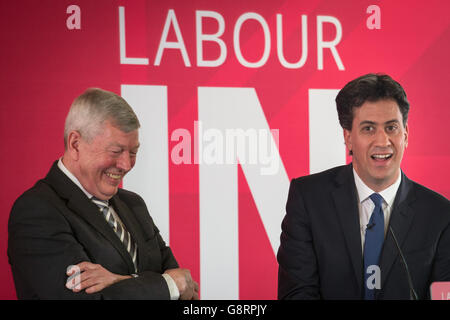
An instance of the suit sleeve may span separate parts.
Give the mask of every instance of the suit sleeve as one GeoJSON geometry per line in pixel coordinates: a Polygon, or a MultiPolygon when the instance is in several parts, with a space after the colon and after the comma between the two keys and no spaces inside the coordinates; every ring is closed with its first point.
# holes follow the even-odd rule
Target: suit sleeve
{"type": "Polygon", "coordinates": [[[46,199],[35,194],[28,194],[17,199],[12,209],[8,226],[9,233],[8,246],[8,254],[13,274],[18,299],[170,299],[169,290],[163,277],[157,272],[143,272],[141,277],[121,281],[114,284],[97,293],[88,294],[83,291],[75,293],[65,287],[67,279],[66,270],[68,266],[91,260],[82,245],[78,242],[75,234],[66,218],[46,199]]]}
{"type": "MultiPolygon", "coordinates": [[[[138,272],[138,278],[131,279],[122,281],[116,284],[120,291],[130,289],[131,291],[127,294],[133,296],[133,299],[141,299],[144,297],[147,299],[171,299],[171,293],[167,282],[162,275],[167,269],[180,268],[172,252],[171,248],[167,246],[158,229],[150,215],[144,200],[137,194],[127,191],[123,191],[121,198],[134,214],[145,236],[153,238],[152,243],[153,250],[159,250],[161,261],[159,273],[151,270],[143,270],[138,272]],[[127,287],[129,281],[139,285],[145,292],[141,293],[137,292],[133,286],[127,287]]],[[[110,286],[102,291],[111,291],[110,286]]],[[[150,256],[154,254],[154,251],[148,252],[150,256]]],[[[114,298],[122,299],[115,294],[114,298]]]]}
{"type": "MultiPolygon", "coordinates": [[[[437,247],[435,258],[433,265],[431,278],[431,282],[438,281],[450,281],[450,223],[448,223],[441,234],[437,247]]],[[[446,211],[450,213],[449,209],[446,211]]],[[[449,208],[449,206],[446,207],[449,208]]]]}
{"type": "Polygon", "coordinates": [[[277,257],[279,263],[278,284],[278,299],[320,299],[319,286],[319,279],[317,267],[317,261],[313,245],[313,239],[311,230],[310,221],[299,187],[299,180],[292,180],[290,186],[288,199],[286,207],[286,215],[282,223],[282,231],[279,251],[277,257]]]}
{"type": "Polygon", "coordinates": [[[65,287],[67,278],[66,269],[69,265],[73,265],[83,261],[90,261],[86,253],[76,240],[68,223],[57,210],[40,197],[28,194],[21,197],[15,202],[11,212],[8,227],[9,234],[8,243],[8,253],[17,293],[18,299],[100,299],[100,294],[94,294],[90,296],[86,294],[76,294],[65,287]]]}

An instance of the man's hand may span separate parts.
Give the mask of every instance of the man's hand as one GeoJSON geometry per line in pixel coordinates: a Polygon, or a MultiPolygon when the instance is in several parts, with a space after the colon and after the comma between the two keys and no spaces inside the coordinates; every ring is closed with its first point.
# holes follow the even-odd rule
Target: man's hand
{"type": "Polygon", "coordinates": [[[187,269],[175,268],[177,269],[169,269],[164,272],[165,273],[172,277],[176,284],[180,293],[180,300],[199,300],[198,290],[199,292],[199,287],[197,282],[193,281],[189,270],[187,269]]]}
{"type": "Polygon", "coordinates": [[[111,273],[105,268],[98,264],[94,264],[90,262],[81,262],[80,264],[72,266],[67,270],[67,275],[70,276],[66,283],[66,287],[74,292],[79,292],[83,290],[89,294],[98,292],[111,285],[119,281],[131,278],[131,276],[125,276],[111,273]]]}

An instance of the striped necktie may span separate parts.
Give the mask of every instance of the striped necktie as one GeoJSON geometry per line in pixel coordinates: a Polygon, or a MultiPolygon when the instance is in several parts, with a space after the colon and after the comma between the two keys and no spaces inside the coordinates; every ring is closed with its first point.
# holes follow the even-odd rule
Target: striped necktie
{"type": "Polygon", "coordinates": [[[99,209],[102,213],[108,224],[114,231],[119,238],[130,255],[132,259],[135,270],[137,273],[137,247],[130,234],[120,222],[116,220],[111,210],[107,201],[100,200],[92,196],[91,200],[97,205],[99,209]]]}
{"type": "Polygon", "coordinates": [[[384,214],[382,209],[383,197],[377,193],[373,193],[370,198],[375,205],[375,207],[370,218],[366,231],[364,249],[364,276],[365,300],[374,300],[376,285],[374,288],[372,280],[379,281],[380,279],[372,276],[368,273],[377,266],[379,271],[379,259],[384,240],[384,214]]]}

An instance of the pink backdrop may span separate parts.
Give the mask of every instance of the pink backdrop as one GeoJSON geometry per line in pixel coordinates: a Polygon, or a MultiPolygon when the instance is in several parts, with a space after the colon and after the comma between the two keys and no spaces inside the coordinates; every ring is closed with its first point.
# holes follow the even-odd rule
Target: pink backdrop
{"type": "MultiPolygon", "coordinates": [[[[167,86],[168,137],[179,128],[185,128],[194,134],[194,121],[198,120],[198,87],[254,88],[269,127],[279,129],[279,154],[285,171],[289,179],[310,173],[310,128],[308,102],[308,89],[338,89],[351,79],[368,72],[387,72],[404,86],[411,104],[409,145],[401,167],[408,177],[446,196],[450,196],[449,100],[450,48],[450,2],[446,0],[410,1],[346,1],[320,0],[298,1],[218,1],[84,0],[26,0],[0,2],[0,79],[1,95],[0,112],[1,162],[4,178],[1,189],[0,212],[0,299],[15,299],[15,293],[12,277],[6,254],[7,244],[7,221],[12,204],[19,195],[46,174],[52,162],[62,155],[64,118],[73,99],[88,87],[96,86],[121,94],[121,85],[150,85],[167,86]],[[323,68],[319,68],[318,47],[318,16],[334,17],[341,27],[342,37],[335,47],[339,59],[328,49],[323,49],[323,68]],[[202,19],[202,34],[216,34],[222,22],[224,29],[219,38],[227,48],[224,61],[218,59],[225,54],[218,41],[203,41],[203,61],[214,61],[218,66],[201,66],[197,45],[196,17],[203,11],[213,12],[215,17],[202,19]],[[277,53],[277,14],[281,15],[283,28],[283,54],[287,62],[296,63],[301,57],[302,15],[307,15],[307,39],[308,53],[304,64],[291,69],[282,64],[277,53]],[[126,57],[148,58],[148,65],[125,64],[120,61],[119,7],[124,7],[126,32],[126,57]],[[370,29],[367,22],[375,16],[365,10],[374,3],[380,10],[380,29],[370,29]],[[159,63],[157,57],[166,23],[169,28],[165,42],[179,43],[178,49],[164,48],[159,63]],[[80,8],[80,29],[70,29],[72,13],[65,10],[73,4],[80,8]],[[235,27],[240,17],[247,18],[237,33],[235,27]],[[236,33],[239,37],[240,51],[236,49],[233,39],[236,33]],[[267,59],[264,55],[269,39],[271,44],[267,59]],[[245,62],[261,64],[255,67],[246,66],[245,62]],[[259,19],[245,13],[256,13],[259,19]],[[269,32],[263,33],[265,23],[269,32]]],[[[239,165],[238,178],[238,299],[276,299],[277,262],[246,178],[239,165]]],[[[191,269],[193,277],[202,285],[200,235],[199,164],[176,164],[169,158],[170,244],[182,267],[191,269]]],[[[337,39],[337,24],[323,22],[323,42],[337,39]]],[[[167,142],[169,153],[178,142],[170,140],[167,142]]]]}

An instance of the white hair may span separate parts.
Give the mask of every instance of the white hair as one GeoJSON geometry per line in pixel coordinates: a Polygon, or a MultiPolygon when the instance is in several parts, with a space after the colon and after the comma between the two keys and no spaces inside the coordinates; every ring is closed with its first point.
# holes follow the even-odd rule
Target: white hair
{"type": "Polygon", "coordinates": [[[83,138],[90,141],[98,134],[102,126],[105,121],[110,121],[112,125],[117,127],[124,132],[130,132],[139,128],[140,124],[136,114],[125,100],[117,94],[97,88],[90,88],[74,100],[65,121],[64,136],[64,144],[66,149],[69,132],[78,131],[83,138]]]}

